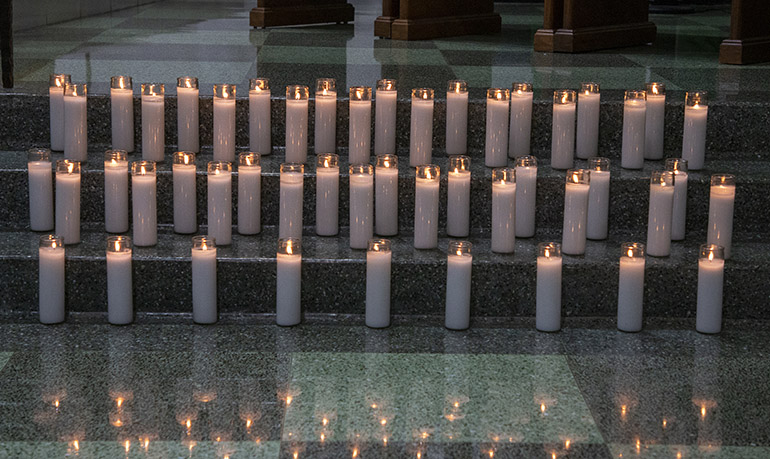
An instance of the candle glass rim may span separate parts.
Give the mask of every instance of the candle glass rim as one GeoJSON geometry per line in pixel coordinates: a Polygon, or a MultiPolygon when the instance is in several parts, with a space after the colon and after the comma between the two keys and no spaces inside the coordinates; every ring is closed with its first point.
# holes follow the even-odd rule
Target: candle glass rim
{"type": "Polygon", "coordinates": [[[646,82],[645,85],[645,89],[647,92],[649,98],[650,95],[655,96],[666,96],[666,87],[665,83],[655,82],[646,82]],[[653,88],[657,88],[658,90],[656,93],[653,88]]]}
{"type": "Polygon", "coordinates": [[[165,96],[165,84],[162,83],[149,82],[141,84],[141,96],[165,96]]]}
{"type": "Polygon", "coordinates": [[[302,247],[301,238],[288,237],[286,238],[278,238],[278,246],[277,255],[296,255],[301,256],[302,252],[302,247]],[[287,252],[289,247],[291,247],[291,252],[287,252]]]}
{"type": "Polygon", "coordinates": [[[207,173],[211,174],[232,173],[232,163],[228,161],[209,161],[207,164],[207,173]]]}
{"type": "Polygon", "coordinates": [[[492,182],[493,186],[501,184],[511,183],[516,184],[516,175],[515,168],[507,167],[499,167],[492,170],[492,182]]]}
{"type": "Polygon", "coordinates": [[[216,250],[216,242],[215,237],[208,235],[196,235],[191,238],[192,246],[192,250],[203,251],[207,251],[216,250]]]}
{"type": "Polygon", "coordinates": [[[392,252],[392,243],[390,239],[380,238],[373,238],[368,240],[367,245],[367,252],[386,253],[392,252]]]}
{"type": "Polygon", "coordinates": [[[644,259],[646,248],[645,244],[640,242],[622,242],[621,245],[621,258],[628,258],[635,259],[639,258],[644,259]]]}
{"type": "Polygon", "coordinates": [[[60,248],[64,251],[64,246],[63,237],[55,234],[48,234],[39,236],[38,242],[39,248],[43,248],[54,249],[60,248]]]}
{"type": "Polygon", "coordinates": [[[532,83],[524,82],[513,82],[511,89],[511,94],[523,95],[525,93],[533,93],[533,87],[532,83]]]}
{"type": "Polygon", "coordinates": [[[284,173],[297,173],[304,174],[304,164],[296,162],[288,162],[282,163],[279,167],[279,173],[283,174],[284,173]]]}
{"type": "Polygon", "coordinates": [[[472,257],[472,248],[473,244],[469,241],[465,240],[451,240],[448,244],[447,252],[448,256],[472,257]]]}
{"type": "Polygon", "coordinates": [[[352,176],[354,175],[359,176],[369,176],[373,175],[374,169],[372,165],[368,163],[360,163],[356,164],[349,164],[349,175],[352,176]]]}
{"type": "Polygon", "coordinates": [[[699,246],[699,260],[725,260],[724,247],[717,244],[710,244],[706,243],[699,246]],[[713,257],[709,255],[713,253],[713,257]]]}
{"type": "Polygon", "coordinates": [[[670,187],[675,185],[675,181],[676,175],[672,171],[660,170],[655,170],[651,172],[650,184],[670,187]]]}
{"type": "Polygon", "coordinates": [[[133,89],[133,81],[131,76],[120,75],[116,75],[111,77],[110,82],[110,89],[133,89]],[[120,87],[120,82],[124,83],[124,86],[120,87]]]}
{"type": "Polygon", "coordinates": [[[339,155],[334,153],[321,153],[316,156],[316,164],[317,168],[325,169],[338,168],[339,170],[339,155]]]}
{"type": "Polygon", "coordinates": [[[440,166],[433,164],[427,164],[425,165],[419,165],[415,167],[416,171],[416,179],[421,180],[433,180],[438,181],[440,177],[440,166]],[[435,174],[427,173],[430,171],[435,171],[435,174]]]}
{"type": "Polygon", "coordinates": [[[71,75],[62,73],[51,73],[49,76],[49,88],[64,88],[67,84],[71,82],[71,75]],[[58,82],[60,84],[55,84],[58,82]]]}
{"type": "Polygon", "coordinates": [[[413,88],[411,91],[411,98],[414,100],[433,100],[435,96],[434,89],[421,87],[422,88],[413,88]]]}
{"type": "Polygon", "coordinates": [[[562,254],[561,243],[557,242],[539,242],[538,245],[538,258],[542,257],[545,258],[561,258],[562,254]],[[549,250],[548,255],[545,254],[546,250],[549,250]]]}
{"type": "Polygon", "coordinates": [[[467,155],[450,155],[448,159],[448,168],[449,172],[459,173],[462,172],[470,172],[470,166],[471,158],[467,155]]]}
{"type": "Polygon", "coordinates": [[[397,92],[397,79],[389,79],[385,78],[377,81],[376,86],[376,90],[379,91],[393,92],[397,92]],[[389,84],[391,86],[385,86],[389,84]]]}
{"type": "Polygon", "coordinates": [[[124,235],[112,235],[106,237],[106,251],[109,253],[132,253],[132,240],[130,236],[124,235]],[[118,242],[122,243],[117,248],[116,246],[118,242]]]}
{"type": "Polygon", "coordinates": [[[575,90],[567,89],[558,89],[553,91],[553,105],[568,105],[576,103],[576,98],[577,94],[575,90]]]}
{"type": "Polygon", "coordinates": [[[372,88],[369,86],[350,86],[349,89],[349,96],[350,102],[363,101],[371,101],[372,97],[372,88]]]}
{"type": "Polygon", "coordinates": [[[74,83],[68,82],[64,87],[64,97],[87,97],[88,91],[88,83],[74,83]]]}
{"type": "Polygon", "coordinates": [[[105,162],[127,163],[127,151],[120,149],[107,149],[104,154],[104,163],[105,162]]]}
{"type": "Polygon", "coordinates": [[[227,83],[219,83],[213,85],[213,95],[214,99],[218,99],[222,100],[224,99],[231,100],[235,100],[237,87],[235,84],[227,83]]]}
{"type": "Polygon", "coordinates": [[[195,166],[196,157],[196,153],[191,151],[177,151],[173,154],[173,158],[172,160],[174,165],[188,165],[195,166]],[[189,159],[186,162],[185,159],[189,159]]]}
{"type": "Polygon", "coordinates": [[[688,161],[683,158],[666,158],[665,163],[664,161],[665,166],[665,170],[674,172],[678,174],[683,173],[688,173],[688,161]]]}
{"type": "Polygon", "coordinates": [[[239,153],[238,158],[238,167],[261,167],[261,154],[257,152],[249,151],[239,153]],[[251,162],[247,161],[251,158],[251,162]]]}
{"type": "Polygon", "coordinates": [[[532,155],[525,155],[523,156],[517,157],[515,163],[515,167],[538,167],[538,161],[536,157],[532,155]]]}
{"type": "Polygon", "coordinates": [[[450,93],[462,94],[468,92],[468,85],[467,81],[459,79],[449,80],[447,83],[447,92],[450,93]]]}
{"type": "Polygon", "coordinates": [[[49,148],[39,147],[35,147],[27,150],[27,162],[51,162],[51,151],[49,148]]]}
{"type": "Polygon", "coordinates": [[[182,76],[177,78],[177,88],[190,89],[199,89],[199,82],[197,77],[182,76]],[[189,86],[186,84],[189,83],[189,86]]]}
{"type": "Polygon", "coordinates": [[[317,78],[315,86],[316,96],[319,96],[318,92],[326,90],[328,92],[333,92],[336,94],[336,78],[317,78]]]}
{"type": "Polygon", "coordinates": [[[81,162],[67,159],[60,159],[56,161],[56,174],[80,174],[81,170],[81,162]],[[69,167],[70,164],[73,167],[69,167]]]}
{"type": "Polygon", "coordinates": [[[609,158],[605,157],[590,157],[588,160],[589,169],[593,171],[609,171],[611,162],[609,158]]]}
{"type": "Polygon", "coordinates": [[[510,90],[507,88],[488,88],[486,92],[486,97],[488,101],[491,100],[508,101],[510,98],[510,90]]]}
{"type": "Polygon", "coordinates": [[[600,94],[601,92],[600,88],[600,84],[595,82],[582,82],[581,84],[580,95],[585,95],[586,93],[595,94],[600,94]]]}
{"type": "Polygon", "coordinates": [[[735,187],[736,183],[736,176],[732,174],[713,174],[710,178],[710,186],[714,187],[715,186],[730,186],[735,187]]]}
{"type": "Polygon", "coordinates": [[[377,155],[375,163],[376,167],[391,169],[398,169],[398,155],[389,153],[387,154],[377,155]],[[388,160],[391,163],[387,163],[388,160]]]}
{"type": "Polygon", "coordinates": [[[136,160],[131,163],[131,172],[132,176],[140,175],[155,175],[157,171],[157,162],[150,160],[136,160]],[[145,166],[143,171],[142,166],[145,166]]]}
{"type": "Polygon", "coordinates": [[[304,85],[286,85],[286,98],[287,102],[291,100],[309,100],[309,87],[304,85]]]}
{"type": "Polygon", "coordinates": [[[249,79],[249,91],[270,91],[269,78],[254,77],[249,79]]]}
{"type": "Polygon", "coordinates": [[[624,93],[624,101],[647,101],[647,95],[646,90],[641,90],[633,89],[631,90],[626,90],[624,93]]]}
{"type": "Polygon", "coordinates": [[[691,108],[695,106],[701,106],[708,107],[708,91],[687,91],[685,95],[685,108],[691,108]]]}
{"type": "Polygon", "coordinates": [[[572,184],[581,184],[590,185],[590,170],[586,169],[567,169],[565,180],[567,185],[572,184]]]}

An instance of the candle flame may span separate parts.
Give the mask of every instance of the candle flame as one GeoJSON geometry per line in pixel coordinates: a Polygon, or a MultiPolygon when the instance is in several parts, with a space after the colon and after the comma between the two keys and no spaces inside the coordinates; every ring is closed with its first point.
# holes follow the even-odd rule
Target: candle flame
{"type": "MultiPolygon", "coordinates": [[[[60,400],[58,399],[57,398],[54,402],[54,406],[57,408],[59,408],[60,404],[60,400]]],[[[56,244],[54,241],[53,246],[53,248],[56,248],[56,244]]]]}
{"type": "Polygon", "coordinates": [[[187,430],[190,430],[191,428],[191,419],[188,418],[185,423],[187,430]]]}
{"type": "Polygon", "coordinates": [[[706,407],[705,404],[701,406],[700,415],[701,413],[701,418],[705,418],[707,413],[706,407]]]}
{"type": "Polygon", "coordinates": [[[246,422],[246,428],[249,429],[250,429],[252,424],[252,420],[251,419],[247,419],[246,422]]]}
{"type": "MultiPolygon", "coordinates": [[[[121,242],[116,240],[114,244],[115,249],[114,251],[116,252],[120,252],[121,250],[120,243],[121,242]]],[[[118,407],[120,407],[120,404],[118,404],[118,407]]],[[[122,405],[122,402],[121,403],[122,405]]]]}
{"type": "Polygon", "coordinates": [[[569,449],[570,447],[571,442],[570,439],[566,439],[565,442],[565,449],[569,449]]]}
{"type": "Polygon", "coordinates": [[[387,419],[383,418],[382,420],[381,418],[380,424],[384,426],[385,425],[387,424],[387,419]]]}
{"type": "Polygon", "coordinates": [[[57,87],[61,87],[62,85],[61,77],[56,77],[55,79],[55,83],[57,87]]]}
{"type": "Polygon", "coordinates": [[[124,444],[125,449],[126,453],[128,453],[130,449],[130,440],[126,440],[124,444]]]}
{"type": "Polygon", "coordinates": [[[79,451],[79,442],[78,440],[74,440],[73,443],[73,445],[76,451],[79,451]]]}
{"type": "Polygon", "coordinates": [[[67,172],[71,174],[72,173],[74,172],[74,163],[70,162],[68,162],[67,165],[67,172]]]}
{"type": "Polygon", "coordinates": [[[356,449],[358,448],[354,449],[352,453],[352,457],[355,458],[358,456],[358,449],[356,449]]]}
{"type": "Polygon", "coordinates": [[[323,167],[327,168],[330,167],[330,163],[328,158],[326,158],[325,160],[324,158],[324,163],[323,167]]]}
{"type": "Polygon", "coordinates": [[[327,425],[329,421],[328,422],[328,418],[324,417],[322,420],[322,425],[325,426],[327,425]]]}
{"type": "MultiPolygon", "coordinates": [[[[55,240],[53,241],[52,242],[52,247],[53,249],[57,248],[57,244],[55,240]]],[[[59,406],[59,399],[55,400],[55,405],[58,409],[59,406]]]]}
{"type": "MultiPolygon", "coordinates": [[[[541,413],[544,413],[546,410],[546,405],[543,403],[541,403],[540,408],[541,413]]],[[[546,249],[546,257],[549,257],[548,252],[546,249]]]]}
{"type": "Polygon", "coordinates": [[[498,100],[502,100],[502,95],[503,97],[502,91],[496,91],[496,99],[498,100]]]}
{"type": "Polygon", "coordinates": [[[251,166],[252,164],[252,158],[249,156],[248,156],[244,159],[246,159],[246,165],[251,166]]]}
{"type": "MultiPolygon", "coordinates": [[[[205,240],[202,241],[201,249],[204,250],[208,250],[208,245],[207,245],[205,240]]],[[[250,424],[250,421],[247,423],[250,424]]]]}
{"type": "Polygon", "coordinates": [[[519,89],[518,91],[517,89],[517,94],[520,95],[524,94],[523,93],[521,89],[519,89]]]}
{"type": "Polygon", "coordinates": [[[185,165],[188,165],[190,161],[190,155],[185,154],[184,157],[184,161],[185,165]]]}
{"type": "Polygon", "coordinates": [[[387,446],[387,441],[388,441],[387,437],[383,437],[383,442],[384,446],[387,446]]]}
{"type": "Polygon", "coordinates": [[[667,426],[667,420],[664,418],[662,422],[662,427],[665,429],[667,426]]]}
{"type": "Polygon", "coordinates": [[[185,82],[186,87],[188,88],[192,88],[191,81],[190,79],[186,79],[185,82]]]}
{"type": "Polygon", "coordinates": [[[488,452],[490,458],[493,458],[494,456],[494,451],[492,450],[490,450],[489,453],[488,452]]]}
{"type": "Polygon", "coordinates": [[[361,100],[363,97],[363,90],[361,89],[357,89],[355,93],[356,99],[361,100]]]}
{"type": "Polygon", "coordinates": [[[120,85],[120,89],[125,89],[124,79],[121,77],[119,80],[120,85]]]}
{"type": "Polygon", "coordinates": [[[296,91],[295,89],[295,94],[294,96],[295,100],[299,100],[301,99],[301,95],[299,89],[297,89],[296,91]]]}
{"type": "Polygon", "coordinates": [[[573,172],[572,177],[573,184],[574,183],[579,183],[580,181],[579,175],[577,172],[573,172]]]}
{"type": "MultiPolygon", "coordinates": [[[[287,254],[291,255],[293,252],[292,241],[288,241],[287,243],[286,250],[287,254]]],[[[287,396],[287,405],[289,405],[290,404],[292,399],[291,396],[287,396]]]]}
{"type": "MultiPolygon", "coordinates": [[[[546,258],[550,258],[550,249],[546,248],[544,251],[544,257],[546,258]]],[[[541,404],[541,411],[544,411],[545,407],[545,405],[543,404],[541,404]]]]}
{"type": "Polygon", "coordinates": [[[320,436],[321,443],[322,442],[326,441],[325,440],[325,434],[322,433],[320,436]]]}
{"type": "Polygon", "coordinates": [[[621,416],[624,420],[625,419],[627,412],[627,407],[626,405],[622,405],[621,408],[621,416]]]}
{"type": "Polygon", "coordinates": [[[696,102],[693,106],[692,108],[694,109],[698,109],[700,108],[698,103],[696,102]]]}
{"type": "MultiPolygon", "coordinates": [[[[713,251],[709,251],[708,259],[709,261],[713,261],[714,257],[714,253],[713,251]]],[[[702,409],[702,412],[705,412],[705,405],[702,409]]]]}
{"type": "Polygon", "coordinates": [[[149,443],[150,441],[148,437],[147,436],[144,440],[143,444],[145,451],[147,451],[149,447],[149,443]]]}
{"type": "Polygon", "coordinates": [[[569,95],[566,91],[562,96],[561,101],[562,104],[564,104],[568,102],[569,95]]]}
{"type": "MultiPolygon", "coordinates": [[[[292,403],[293,397],[290,395],[289,394],[286,398],[286,405],[290,405],[292,403]]],[[[289,241],[287,249],[287,251],[290,255],[292,252],[292,246],[291,241],[289,241]]]]}
{"type": "Polygon", "coordinates": [[[630,248],[629,247],[627,254],[629,258],[633,258],[634,257],[633,250],[630,248]]]}
{"type": "Polygon", "coordinates": [[[428,95],[427,92],[423,92],[423,99],[428,99],[428,95]]]}
{"type": "Polygon", "coordinates": [[[140,174],[142,175],[146,175],[146,167],[143,163],[140,167],[140,174]]]}
{"type": "Polygon", "coordinates": [[[652,91],[654,95],[658,95],[659,93],[659,89],[657,85],[652,85],[652,91]]]}
{"type": "Polygon", "coordinates": [[[118,409],[119,408],[123,405],[124,399],[121,397],[118,397],[115,401],[118,409]]]}

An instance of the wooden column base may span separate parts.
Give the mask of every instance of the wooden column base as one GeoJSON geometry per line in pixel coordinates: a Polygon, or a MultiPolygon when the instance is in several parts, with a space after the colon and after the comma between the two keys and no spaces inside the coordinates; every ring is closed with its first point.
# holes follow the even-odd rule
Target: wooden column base
{"type": "Polygon", "coordinates": [[[740,40],[725,39],[720,46],[719,62],[723,64],[735,64],[739,65],[766,62],[770,61],[770,37],[759,37],[740,40]]]}
{"type": "Polygon", "coordinates": [[[341,4],[328,4],[279,7],[261,7],[253,8],[250,13],[250,25],[253,27],[268,27],[292,25],[324,23],[346,23],[354,21],[354,7],[346,3],[341,4]]]}
{"type": "Polygon", "coordinates": [[[541,52],[557,52],[574,53],[647,44],[654,42],[656,35],[656,26],[650,22],[575,29],[559,29],[555,31],[551,29],[540,29],[535,33],[534,50],[541,52]]]}
{"type": "MultiPolygon", "coordinates": [[[[494,13],[485,13],[486,14],[438,17],[408,20],[404,19],[396,19],[392,22],[390,30],[390,38],[398,40],[419,40],[462,35],[499,33],[501,29],[501,15],[494,13]]],[[[375,28],[375,36],[386,37],[377,33],[375,28]]]]}
{"type": "Polygon", "coordinates": [[[399,18],[388,16],[381,16],[375,19],[374,26],[374,36],[384,38],[391,38],[392,32],[391,34],[392,23],[399,18]]]}

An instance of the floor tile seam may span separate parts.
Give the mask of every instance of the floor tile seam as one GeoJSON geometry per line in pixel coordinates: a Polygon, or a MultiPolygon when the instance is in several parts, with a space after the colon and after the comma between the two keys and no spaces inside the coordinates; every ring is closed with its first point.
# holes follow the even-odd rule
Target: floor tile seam
{"type": "Polygon", "coordinates": [[[608,457],[610,454],[608,438],[598,422],[594,408],[589,404],[582,386],[578,381],[573,365],[572,357],[576,357],[567,352],[566,347],[562,341],[561,345],[564,346],[564,357],[575,387],[577,388],[581,398],[591,416],[591,420],[602,439],[603,443],[602,443],[607,449],[608,457]]]}

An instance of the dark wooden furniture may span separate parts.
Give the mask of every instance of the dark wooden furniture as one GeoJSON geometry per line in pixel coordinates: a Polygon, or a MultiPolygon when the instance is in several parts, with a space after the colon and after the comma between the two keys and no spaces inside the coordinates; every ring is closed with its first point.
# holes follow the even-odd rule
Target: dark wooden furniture
{"type": "Polygon", "coordinates": [[[720,47],[719,62],[726,64],[747,64],[770,61],[770,2],[766,0],[732,0],[730,38],[723,41],[720,47]]]}
{"type": "Polygon", "coordinates": [[[0,58],[2,69],[2,83],[4,88],[11,88],[14,86],[13,70],[13,51],[12,34],[13,28],[12,21],[13,17],[12,0],[0,0],[0,58]]]}
{"type": "Polygon", "coordinates": [[[501,16],[493,11],[493,0],[383,0],[383,15],[377,18],[375,22],[375,36],[400,40],[418,40],[462,35],[499,33],[501,29],[501,16]]]}
{"type": "Polygon", "coordinates": [[[255,27],[266,27],[322,23],[346,23],[354,21],[354,7],[343,0],[258,0],[258,6],[250,11],[250,26],[255,27]]]}

